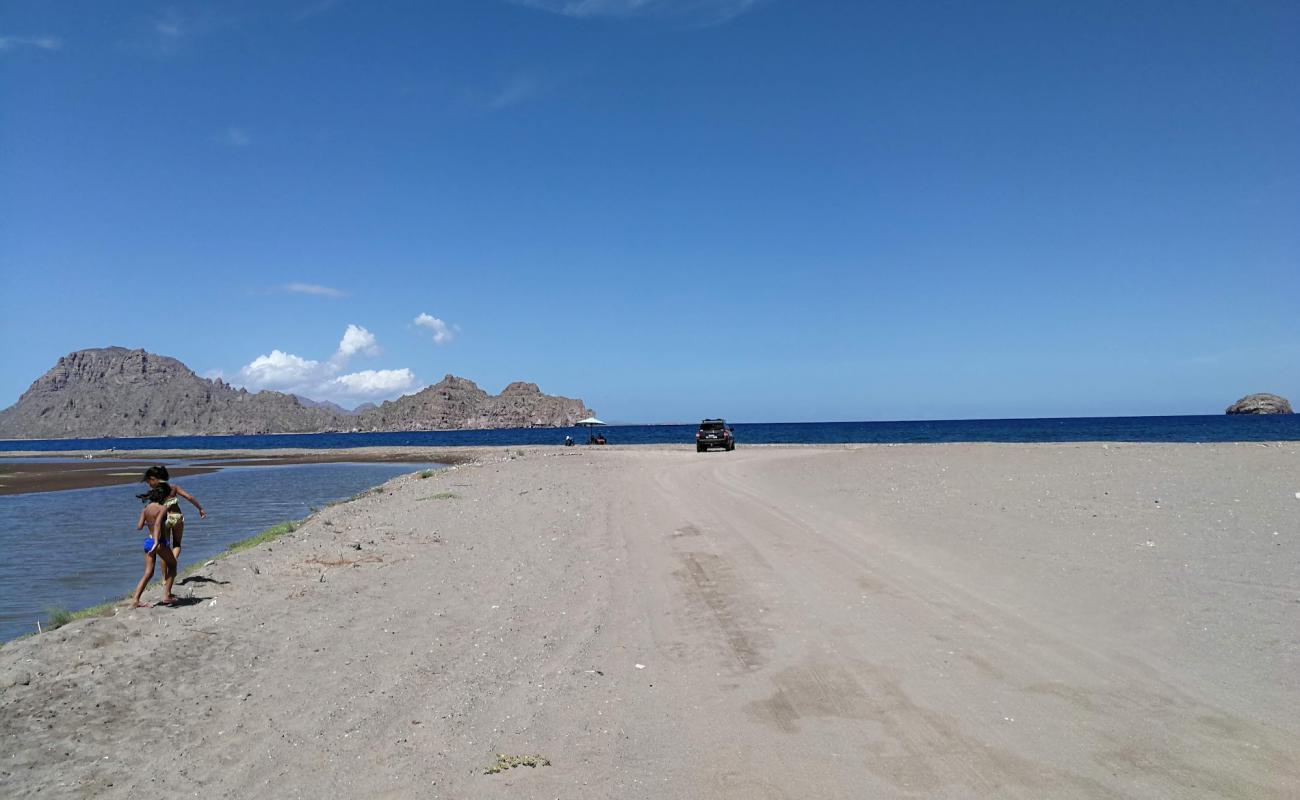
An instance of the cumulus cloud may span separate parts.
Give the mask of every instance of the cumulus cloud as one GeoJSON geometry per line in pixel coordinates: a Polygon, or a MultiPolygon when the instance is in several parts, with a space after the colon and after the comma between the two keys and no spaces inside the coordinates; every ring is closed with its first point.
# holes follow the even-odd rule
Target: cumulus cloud
{"type": "Polygon", "coordinates": [[[320,362],[306,359],[275,349],[270,354],[260,356],[241,369],[240,374],[248,384],[257,388],[266,388],[292,392],[297,388],[311,383],[320,377],[323,366],[320,362]]]}
{"type": "Polygon", "coordinates": [[[455,334],[451,326],[442,320],[425,313],[421,313],[414,320],[414,325],[431,330],[435,344],[447,344],[454,340],[455,334]]]}
{"type": "Polygon", "coordinates": [[[365,398],[388,397],[408,393],[418,387],[418,381],[409,368],[393,370],[365,370],[340,376],[331,382],[341,388],[341,393],[352,397],[365,398]]]}
{"type": "Polygon", "coordinates": [[[679,19],[704,25],[712,25],[724,23],[748,11],[757,5],[761,0],[512,0],[516,4],[576,18],[617,17],[655,17],[679,19]]]}
{"type": "Polygon", "coordinates": [[[375,335],[360,325],[350,324],[346,329],[333,355],[326,361],[313,360],[275,349],[268,354],[259,356],[239,370],[239,383],[253,391],[267,389],[295,394],[315,400],[329,400],[345,406],[363,401],[390,399],[422,388],[410,369],[363,370],[345,373],[349,361],[357,355],[374,356],[381,352],[375,335]]]}
{"type": "Polygon", "coordinates": [[[380,351],[375,336],[365,328],[349,323],[340,342],[334,359],[336,362],[345,361],[355,354],[360,353],[367,355],[378,355],[380,351]]]}
{"type": "Polygon", "coordinates": [[[35,36],[29,37],[0,35],[0,52],[23,47],[31,47],[44,50],[60,50],[63,44],[61,38],[50,36],[35,36]]]}

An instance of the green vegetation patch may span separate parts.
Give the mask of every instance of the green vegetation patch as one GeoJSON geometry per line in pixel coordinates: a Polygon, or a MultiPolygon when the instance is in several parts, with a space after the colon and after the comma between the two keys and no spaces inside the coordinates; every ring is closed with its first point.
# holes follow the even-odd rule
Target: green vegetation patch
{"type": "Polygon", "coordinates": [[[103,617],[113,615],[115,607],[122,601],[110,601],[87,608],[73,611],[60,607],[54,607],[47,610],[48,619],[44,626],[44,630],[54,630],[76,620],[93,617],[103,617]]]}
{"type": "Polygon", "coordinates": [[[533,768],[540,766],[551,766],[551,761],[539,755],[527,755],[521,756],[498,753],[496,763],[484,769],[484,774],[494,774],[521,766],[533,768]]]}
{"type": "Polygon", "coordinates": [[[301,521],[287,521],[271,527],[253,536],[234,543],[216,557],[220,558],[256,547],[274,540],[297,529],[301,525],[301,521]]]}
{"type": "Polygon", "coordinates": [[[446,491],[448,492],[440,492],[430,496],[422,498],[417,498],[420,500],[450,500],[459,498],[459,495],[453,492],[446,491]]]}
{"type": "Polygon", "coordinates": [[[424,470],[417,474],[420,479],[426,479],[431,478],[435,474],[433,470],[424,470]]]}

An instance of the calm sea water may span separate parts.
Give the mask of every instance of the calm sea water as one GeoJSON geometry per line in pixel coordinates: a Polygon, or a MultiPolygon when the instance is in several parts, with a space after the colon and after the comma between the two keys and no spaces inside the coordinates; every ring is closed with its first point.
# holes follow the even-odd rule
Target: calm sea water
{"type": "MultiPolygon", "coordinates": [[[[143,489],[138,484],[0,497],[0,629],[0,641],[34,631],[52,608],[77,609],[128,596],[143,571],[143,533],[134,527],[142,506],[134,495],[143,489]]],[[[278,523],[307,517],[311,510],[354,495],[398,475],[439,465],[338,463],[328,464],[226,468],[216,473],[179,478],[176,482],[200,500],[209,516],[201,521],[196,510],[183,500],[186,522],[182,566],[206,560],[231,544],[278,523]]]]}
{"type": "MultiPolygon", "coordinates": [[[[1140,442],[1212,442],[1300,440],[1300,414],[1285,415],[1235,416],[1228,415],[867,422],[777,423],[734,423],[738,444],[759,444],[1017,442],[1123,441],[1140,442]]],[[[0,451],[29,450],[168,449],[200,450],[204,449],[339,448],[374,446],[503,446],[561,444],[567,433],[580,443],[586,441],[587,429],[523,428],[518,429],[416,432],[293,434],[272,435],[38,440],[0,440],[0,451]]],[[[611,444],[688,444],[694,441],[695,424],[672,425],[614,425],[601,428],[611,444]]]]}

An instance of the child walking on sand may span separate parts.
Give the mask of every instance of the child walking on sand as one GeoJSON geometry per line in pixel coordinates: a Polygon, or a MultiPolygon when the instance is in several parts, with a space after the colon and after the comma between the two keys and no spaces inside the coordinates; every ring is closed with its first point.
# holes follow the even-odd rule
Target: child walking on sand
{"type": "Polygon", "coordinates": [[[170,486],[169,495],[162,504],[166,507],[165,524],[170,535],[172,554],[178,563],[181,554],[184,525],[184,516],[179,503],[179,498],[183,498],[195,506],[201,519],[206,517],[205,511],[197,499],[177,485],[169,484],[169,472],[165,466],[159,465],[147,469],[142,480],[148,483],[151,489],[160,486],[170,486]]]}
{"type": "Polygon", "coordinates": [[[149,525],[150,537],[145,540],[144,573],[132,596],[132,608],[146,608],[151,606],[141,601],[142,595],[154,574],[156,558],[161,557],[163,561],[164,595],[161,605],[169,605],[177,602],[172,590],[176,574],[176,561],[172,551],[169,533],[166,523],[167,507],[164,502],[171,496],[172,488],[165,482],[161,482],[139,497],[146,505],[137,522],[137,531],[149,525]]]}

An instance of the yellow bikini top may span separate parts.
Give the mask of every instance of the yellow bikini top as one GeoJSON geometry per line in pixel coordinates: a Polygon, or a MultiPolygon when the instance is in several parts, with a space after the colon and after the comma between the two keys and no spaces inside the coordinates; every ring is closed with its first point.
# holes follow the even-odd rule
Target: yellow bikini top
{"type": "Polygon", "coordinates": [[[173,496],[166,499],[162,504],[165,507],[169,507],[178,506],[179,502],[179,498],[173,496]]]}

